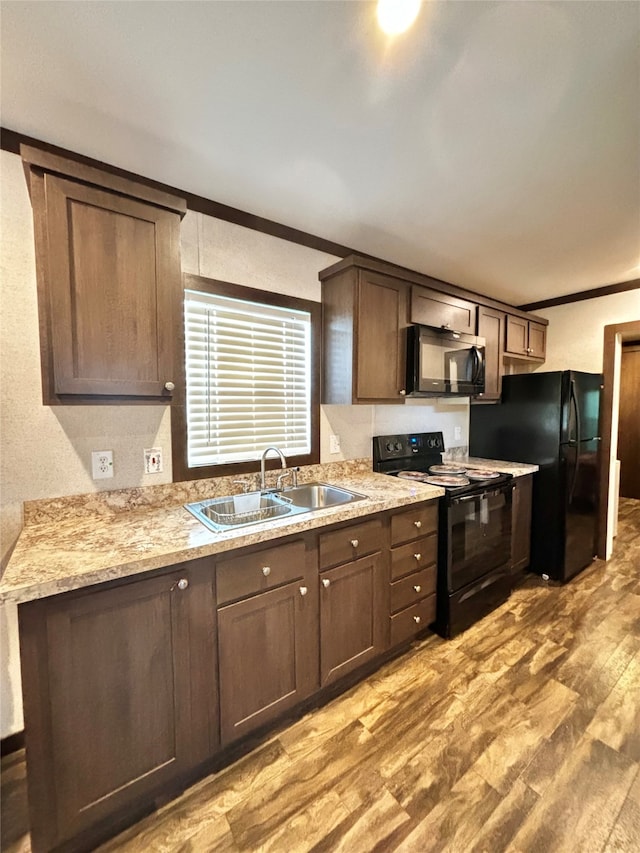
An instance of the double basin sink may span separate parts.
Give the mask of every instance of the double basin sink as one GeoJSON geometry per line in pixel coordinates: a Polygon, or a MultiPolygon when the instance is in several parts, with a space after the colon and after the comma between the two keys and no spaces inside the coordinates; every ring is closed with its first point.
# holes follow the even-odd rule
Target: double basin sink
{"type": "Polygon", "coordinates": [[[255,492],[209,499],[185,505],[185,508],[207,527],[217,532],[263,522],[270,520],[342,505],[363,499],[367,496],[346,489],[319,482],[314,482],[287,488],[279,491],[255,492]]]}

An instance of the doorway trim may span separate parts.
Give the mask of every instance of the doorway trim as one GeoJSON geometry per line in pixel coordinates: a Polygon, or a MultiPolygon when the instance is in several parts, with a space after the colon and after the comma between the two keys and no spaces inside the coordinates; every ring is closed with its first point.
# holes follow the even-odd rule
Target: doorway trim
{"type": "Polygon", "coordinates": [[[597,554],[601,559],[608,559],[607,546],[609,528],[608,507],[613,497],[613,468],[611,458],[612,448],[617,449],[617,411],[619,400],[619,374],[621,359],[621,348],[623,343],[638,340],[640,336],[640,320],[604,326],[603,363],[603,386],[601,417],[601,451],[599,480],[600,484],[599,497],[597,554]],[[614,423],[616,427],[614,436],[614,423]]]}

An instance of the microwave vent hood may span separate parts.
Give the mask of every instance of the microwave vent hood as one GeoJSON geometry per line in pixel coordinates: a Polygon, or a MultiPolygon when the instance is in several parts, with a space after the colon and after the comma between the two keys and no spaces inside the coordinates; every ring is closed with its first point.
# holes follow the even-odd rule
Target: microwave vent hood
{"type": "Polygon", "coordinates": [[[411,325],[407,330],[407,396],[412,398],[425,397],[477,396],[484,394],[485,384],[485,339],[477,336],[421,325],[411,325]]]}

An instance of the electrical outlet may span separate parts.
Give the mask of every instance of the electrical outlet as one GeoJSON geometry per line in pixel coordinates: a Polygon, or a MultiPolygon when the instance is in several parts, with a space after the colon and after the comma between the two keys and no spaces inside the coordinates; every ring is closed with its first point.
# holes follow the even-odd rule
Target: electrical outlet
{"type": "Polygon", "coordinates": [[[158,448],[144,449],[144,470],[146,474],[161,473],[163,470],[162,447],[156,447],[158,448]]]}
{"type": "Polygon", "coordinates": [[[94,480],[111,478],[114,476],[113,457],[113,450],[92,451],[92,477],[94,480]]]}
{"type": "Polygon", "coordinates": [[[462,436],[462,431],[460,426],[455,426],[454,429],[454,440],[461,440],[462,436]]]}
{"type": "Polygon", "coordinates": [[[330,454],[339,454],[341,451],[340,436],[335,434],[330,434],[330,438],[329,442],[330,446],[330,454]]]}

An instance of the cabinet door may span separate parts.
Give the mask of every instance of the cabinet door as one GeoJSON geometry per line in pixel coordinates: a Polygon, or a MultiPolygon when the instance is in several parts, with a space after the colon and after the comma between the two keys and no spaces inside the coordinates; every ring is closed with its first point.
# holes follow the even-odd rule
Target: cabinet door
{"type": "Polygon", "coordinates": [[[511,568],[512,573],[516,574],[525,570],[529,564],[530,560],[532,501],[532,487],[533,479],[532,475],[514,478],[514,485],[512,511],[512,535],[511,568]]]}
{"type": "Polygon", "coordinates": [[[31,823],[35,849],[47,849],[142,801],[148,800],[188,770],[210,758],[217,748],[217,700],[215,680],[215,609],[212,578],[183,566],[174,572],[103,591],[84,592],[29,605],[21,621],[27,745],[29,768],[31,823]]]}
{"type": "Polygon", "coordinates": [[[221,734],[223,745],[233,741],[275,718],[307,697],[317,686],[317,646],[312,638],[317,629],[317,594],[302,581],[297,581],[221,608],[218,612],[219,664],[221,734]]]}
{"type": "Polygon", "coordinates": [[[506,336],[505,351],[510,354],[528,356],[528,321],[523,318],[510,315],[506,315],[506,336]]]}
{"type": "Polygon", "coordinates": [[[356,341],[357,352],[356,383],[356,398],[360,401],[374,401],[403,402],[405,393],[406,365],[407,285],[397,279],[366,271],[360,271],[358,285],[356,341]]]}
{"type": "Polygon", "coordinates": [[[410,322],[440,328],[445,328],[464,333],[475,334],[477,308],[476,304],[454,296],[418,286],[413,286],[411,290],[411,307],[410,322]]]}
{"type": "Polygon", "coordinates": [[[505,313],[480,305],[478,311],[478,335],[486,340],[485,353],[485,390],[483,395],[478,395],[478,399],[487,400],[500,400],[502,378],[504,371],[503,361],[504,349],[504,341],[505,313]]]}
{"type": "Polygon", "coordinates": [[[546,356],[546,326],[541,324],[529,321],[529,354],[531,357],[544,359],[546,356]]]}
{"type": "Polygon", "coordinates": [[[388,588],[380,554],[375,554],[334,569],[320,572],[320,680],[323,687],[374,658],[385,650],[385,622],[388,617],[388,588]]]}
{"type": "Polygon", "coordinates": [[[173,380],[173,329],[180,296],[179,215],[161,208],[47,173],[44,177],[47,240],[46,255],[39,253],[39,260],[46,270],[52,353],[53,392],[58,395],[172,397],[165,385],[173,380]]]}

